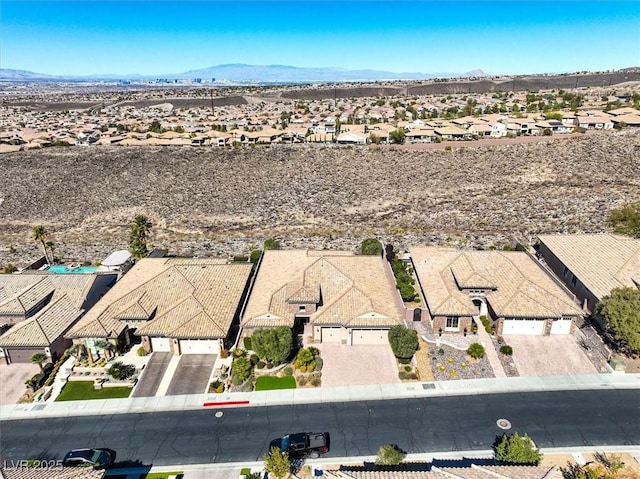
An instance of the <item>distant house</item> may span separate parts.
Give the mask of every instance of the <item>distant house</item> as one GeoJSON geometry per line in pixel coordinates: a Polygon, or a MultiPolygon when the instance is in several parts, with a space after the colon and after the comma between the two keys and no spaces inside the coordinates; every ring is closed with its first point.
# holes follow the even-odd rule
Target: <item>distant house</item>
{"type": "Polygon", "coordinates": [[[172,352],[176,355],[194,353],[218,354],[221,349],[229,346],[237,331],[240,310],[245,296],[251,268],[251,264],[229,264],[225,259],[209,258],[145,258],[138,261],[132,269],[67,333],[66,337],[85,345],[93,358],[100,353],[95,346],[96,340],[105,340],[125,348],[141,336],[143,346],[149,351],[172,352]]]}
{"type": "Polygon", "coordinates": [[[417,247],[409,250],[428,310],[434,331],[441,333],[459,333],[472,331],[472,320],[478,325],[478,318],[483,315],[492,321],[498,334],[518,334],[535,335],[568,334],[572,331],[575,319],[581,316],[581,311],[570,295],[553,280],[534,259],[524,252],[476,251],[437,247],[417,247]]]}
{"type": "Polygon", "coordinates": [[[484,123],[476,123],[469,126],[468,130],[473,134],[479,137],[484,137],[491,136],[493,130],[491,125],[484,123]]]}
{"type": "Polygon", "coordinates": [[[600,116],[577,116],[576,119],[577,126],[582,129],[612,129],[614,125],[610,117],[600,116]]]}
{"type": "Polygon", "coordinates": [[[640,127],[640,114],[624,114],[622,115],[616,116],[611,119],[611,122],[617,127],[640,127]]]}
{"type": "Polygon", "coordinates": [[[361,133],[348,131],[337,136],[336,141],[339,144],[362,144],[362,145],[367,143],[367,135],[361,133]]]}
{"type": "Polygon", "coordinates": [[[612,234],[578,234],[574,235],[542,235],[538,237],[539,242],[538,253],[553,272],[576,296],[586,312],[593,312],[597,303],[611,292],[612,288],[628,286],[640,288],[640,240],[612,234]]]}
{"type": "Polygon", "coordinates": [[[396,290],[393,275],[386,261],[378,256],[357,256],[350,252],[328,251],[282,250],[278,251],[265,251],[242,321],[243,335],[250,336],[255,330],[283,326],[293,328],[295,332],[301,334],[306,324],[310,325],[311,334],[315,342],[335,342],[349,345],[362,344],[387,344],[388,331],[390,327],[404,323],[402,302],[396,290]]]}
{"type": "Polygon", "coordinates": [[[434,131],[437,136],[444,140],[468,140],[472,138],[472,133],[467,130],[454,125],[450,125],[445,127],[437,128],[436,127],[434,131]]]}
{"type": "Polygon", "coordinates": [[[0,354],[8,364],[19,362],[29,362],[32,354],[36,352],[43,352],[55,362],[71,344],[64,336],[76,323],[116,281],[117,276],[113,274],[73,274],[35,273],[23,272],[22,274],[0,275],[0,323],[6,331],[0,338],[0,354]]]}
{"type": "Polygon", "coordinates": [[[490,123],[491,127],[491,131],[490,136],[493,138],[501,138],[506,137],[507,133],[507,128],[505,124],[501,122],[492,122],[494,123],[490,123]]]}
{"type": "Polygon", "coordinates": [[[437,136],[432,128],[422,127],[424,128],[416,128],[405,132],[405,141],[408,143],[431,143],[436,141],[437,136]]]}

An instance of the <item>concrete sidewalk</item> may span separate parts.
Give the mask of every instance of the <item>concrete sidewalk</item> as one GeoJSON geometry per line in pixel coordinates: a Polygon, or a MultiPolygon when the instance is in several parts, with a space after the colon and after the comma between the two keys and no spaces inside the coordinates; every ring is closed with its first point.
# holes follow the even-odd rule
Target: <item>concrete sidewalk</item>
{"type": "Polygon", "coordinates": [[[521,392],[606,389],[640,389],[640,374],[589,374],[591,375],[496,378],[420,383],[400,383],[362,386],[348,386],[328,388],[309,388],[241,393],[205,394],[82,401],[17,404],[0,406],[0,420],[5,420],[86,415],[141,413],[156,411],[173,411],[204,408],[206,402],[209,407],[249,407],[354,401],[368,401],[393,399],[506,393],[521,392]]]}

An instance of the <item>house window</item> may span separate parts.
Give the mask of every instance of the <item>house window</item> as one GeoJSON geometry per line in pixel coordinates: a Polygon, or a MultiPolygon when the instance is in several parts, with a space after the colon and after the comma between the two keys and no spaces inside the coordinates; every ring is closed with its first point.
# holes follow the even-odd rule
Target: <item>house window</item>
{"type": "Polygon", "coordinates": [[[576,286],[577,282],[577,278],[574,274],[572,277],[571,284],[572,286],[576,286]]]}
{"type": "Polygon", "coordinates": [[[306,305],[299,305],[299,312],[306,312],[306,305]]]}
{"type": "Polygon", "coordinates": [[[446,319],[445,330],[452,331],[457,331],[459,328],[459,317],[455,316],[447,316],[446,319]]]}
{"type": "Polygon", "coordinates": [[[569,272],[569,270],[567,266],[564,266],[563,275],[563,277],[567,277],[567,276],[569,272]]]}

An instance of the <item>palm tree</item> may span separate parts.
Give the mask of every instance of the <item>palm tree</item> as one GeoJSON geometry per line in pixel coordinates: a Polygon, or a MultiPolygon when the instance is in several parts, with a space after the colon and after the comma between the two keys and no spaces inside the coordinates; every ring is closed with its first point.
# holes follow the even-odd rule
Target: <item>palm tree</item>
{"type": "Polygon", "coordinates": [[[35,241],[39,241],[41,243],[45,258],[45,261],[50,264],[49,260],[45,241],[47,237],[48,233],[43,225],[37,225],[32,227],[32,235],[35,241]]]}
{"type": "Polygon", "coordinates": [[[45,353],[41,352],[37,352],[33,353],[30,359],[33,364],[38,364],[42,373],[43,370],[43,364],[46,360],[47,362],[48,357],[45,353]]]}
{"type": "Polygon", "coordinates": [[[129,242],[129,250],[133,257],[138,258],[138,259],[144,257],[148,254],[148,246],[147,241],[152,224],[145,215],[136,215],[131,226],[129,242]]]}

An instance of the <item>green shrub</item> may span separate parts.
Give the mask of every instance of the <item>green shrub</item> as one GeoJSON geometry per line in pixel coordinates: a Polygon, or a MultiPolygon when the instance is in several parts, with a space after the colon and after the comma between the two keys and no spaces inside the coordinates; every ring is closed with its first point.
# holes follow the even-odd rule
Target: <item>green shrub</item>
{"type": "Polygon", "coordinates": [[[279,241],[278,241],[273,238],[269,238],[271,239],[267,239],[264,243],[264,250],[278,250],[280,249],[280,245],[279,241]]]}
{"type": "Polygon", "coordinates": [[[240,262],[245,263],[243,262],[248,262],[249,258],[247,256],[241,255],[239,256],[234,256],[232,260],[234,262],[240,262]]]}
{"type": "Polygon", "coordinates": [[[412,358],[418,347],[418,337],[416,331],[401,325],[390,327],[388,334],[388,338],[392,351],[397,358],[412,358]]]}
{"type": "Polygon", "coordinates": [[[251,337],[244,337],[243,341],[244,347],[247,350],[252,350],[252,344],[251,337]]]}
{"type": "Polygon", "coordinates": [[[472,343],[467,350],[467,354],[469,354],[472,358],[479,359],[485,356],[485,348],[479,343],[472,343]]]}
{"type": "Polygon", "coordinates": [[[310,345],[307,349],[311,352],[314,357],[318,357],[320,354],[320,352],[318,348],[311,346],[310,345]]]}
{"type": "Polygon", "coordinates": [[[492,332],[492,327],[491,323],[487,317],[486,315],[481,315],[480,318],[485,330],[488,334],[491,334],[492,332]]]}
{"type": "Polygon", "coordinates": [[[410,364],[412,360],[411,358],[397,358],[398,362],[401,364],[410,364]]]}
{"type": "Polygon", "coordinates": [[[401,463],[405,457],[405,453],[401,450],[395,445],[384,445],[380,447],[374,464],[381,465],[397,465],[401,463]]]}
{"type": "Polygon", "coordinates": [[[233,375],[239,377],[243,381],[247,379],[251,374],[253,366],[249,360],[245,357],[242,356],[237,358],[233,361],[232,366],[233,375]]]}
{"type": "Polygon", "coordinates": [[[242,384],[243,383],[245,379],[243,378],[239,375],[234,372],[232,375],[232,383],[234,386],[238,386],[242,384]]]}
{"type": "Polygon", "coordinates": [[[400,371],[398,374],[399,379],[403,380],[407,379],[407,373],[403,371],[400,371]]]}
{"type": "Polygon", "coordinates": [[[500,352],[505,355],[510,356],[513,354],[513,350],[511,346],[507,345],[504,345],[500,347],[500,352]]]}
{"type": "Polygon", "coordinates": [[[107,373],[117,380],[125,380],[129,378],[134,375],[135,371],[135,366],[130,364],[125,364],[120,361],[117,361],[112,364],[107,373]]]}
{"type": "Polygon", "coordinates": [[[309,379],[305,376],[299,376],[298,378],[297,376],[297,381],[298,385],[303,386],[307,384],[308,380],[309,379]]]}
{"type": "Polygon", "coordinates": [[[253,366],[257,365],[260,360],[259,359],[258,355],[254,354],[251,354],[249,358],[250,361],[253,366]]]}
{"type": "Polygon", "coordinates": [[[323,365],[323,361],[321,357],[320,356],[316,356],[314,362],[315,360],[315,370],[318,371],[322,370],[323,365]]]}
{"type": "Polygon", "coordinates": [[[283,374],[286,376],[292,376],[293,372],[293,369],[289,366],[288,366],[283,369],[283,374]]]}
{"type": "Polygon", "coordinates": [[[233,358],[235,358],[246,357],[247,352],[244,350],[240,348],[237,348],[233,350],[232,354],[233,358]]]}
{"type": "Polygon", "coordinates": [[[445,353],[444,349],[443,348],[439,348],[437,352],[437,353],[439,356],[443,356],[445,353]]]}
{"type": "Polygon", "coordinates": [[[147,355],[147,353],[146,349],[142,346],[139,346],[137,350],[137,356],[138,356],[142,357],[147,355]]]}
{"type": "Polygon", "coordinates": [[[382,245],[379,240],[373,238],[369,238],[362,241],[360,245],[360,254],[363,255],[377,256],[381,256],[382,250],[382,245]]]}
{"type": "Polygon", "coordinates": [[[313,377],[311,380],[311,385],[315,387],[316,387],[320,386],[321,382],[321,379],[317,377],[313,377]]]}
{"type": "Polygon", "coordinates": [[[508,435],[504,434],[494,445],[494,450],[495,458],[499,463],[509,465],[538,465],[542,459],[542,455],[539,450],[535,448],[533,443],[528,435],[520,436],[516,432],[512,435],[508,435]]]}
{"type": "Polygon", "coordinates": [[[252,348],[260,357],[274,362],[279,365],[286,360],[290,355],[293,343],[292,330],[286,326],[281,326],[270,329],[262,329],[257,331],[252,334],[252,348]]]}
{"type": "Polygon", "coordinates": [[[257,368],[260,369],[264,369],[266,365],[267,364],[263,361],[259,361],[256,365],[257,368]]]}
{"type": "Polygon", "coordinates": [[[411,366],[407,365],[405,366],[404,367],[404,371],[407,372],[411,372],[412,368],[411,366]]]}
{"type": "Polygon", "coordinates": [[[250,262],[254,264],[255,265],[258,263],[262,254],[262,250],[252,250],[249,258],[250,262]]]}

